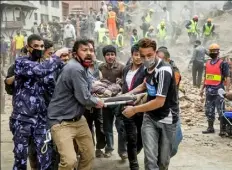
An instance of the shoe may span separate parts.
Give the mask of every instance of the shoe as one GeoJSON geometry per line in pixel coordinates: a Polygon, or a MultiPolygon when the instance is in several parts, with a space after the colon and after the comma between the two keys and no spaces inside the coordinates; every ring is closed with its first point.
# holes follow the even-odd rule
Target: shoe
{"type": "Polygon", "coordinates": [[[123,153],[118,155],[120,156],[122,160],[126,160],[128,157],[127,153],[123,153]]]}
{"type": "Polygon", "coordinates": [[[215,133],[214,127],[213,126],[214,122],[212,121],[208,121],[208,126],[207,130],[203,131],[202,130],[202,134],[208,134],[215,133]]]}
{"type": "Polygon", "coordinates": [[[219,134],[220,137],[228,137],[228,135],[225,131],[221,131],[219,134]]]}
{"type": "Polygon", "coordinates": [[[95,152],[95,156],[98,158],[100,158],[104,157],[104,153],[99,149],[98,148],[95,152]]]}
{"type": "Polygon", "coordinates": [[[110,158],[112,155],[112,151],[107,151],[109,152],[105,152],[104,157],[106,158],[110,158]]]}

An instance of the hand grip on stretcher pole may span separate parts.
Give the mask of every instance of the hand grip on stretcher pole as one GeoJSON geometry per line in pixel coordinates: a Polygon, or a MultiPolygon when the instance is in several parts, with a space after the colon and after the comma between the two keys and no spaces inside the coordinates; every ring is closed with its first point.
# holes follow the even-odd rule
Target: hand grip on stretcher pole
{"type": "Polygon", "coordinates": [[[136,96],[118,96],[114,97],[106,98],[103,99],[104,103],[105,106],[116,105],[123,104],[132,103],[137,100],[136,96]]]}

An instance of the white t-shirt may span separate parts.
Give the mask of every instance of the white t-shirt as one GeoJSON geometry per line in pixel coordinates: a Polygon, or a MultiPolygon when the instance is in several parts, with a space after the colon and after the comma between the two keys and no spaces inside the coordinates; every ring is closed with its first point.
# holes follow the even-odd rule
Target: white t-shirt
{"type": "Polygon", "coordinates": [[[132,81],[132,80],[136,73],[137,73],[138,69],[137,69],[133,71],[131,70],[129,70],[126,76],[126,80],[128,87],[129,88],[130,88],[132,81]]]}
{"type": "Polygon", "coordinates": [[[103,23],[100,21],[96,21],[95,23],[95,27],[94,32],[98,32],[99,28],[100,30],[100,25],[103,23]]]}

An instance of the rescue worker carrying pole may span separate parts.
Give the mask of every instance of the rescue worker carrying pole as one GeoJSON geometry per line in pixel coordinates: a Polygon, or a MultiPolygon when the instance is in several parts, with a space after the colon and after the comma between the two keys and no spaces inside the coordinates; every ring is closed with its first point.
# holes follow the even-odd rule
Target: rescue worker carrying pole
{"type": "Polygon", "coordinates": [[[146,32],[145,37],[146,38],[155,39],[154,27],[152,26],[150,26],[148,30],[148,32],[146,32]]]}
{"type": "Polygon", "coordinates": [[[203,44],[203,46],[205,46],[207,42],[208,41],[214,36],[214,32],[215,28],[214,24],[212,24],[212,20],[210,17],[208,20],[207,18],[207,23],[205,23],[205,26],[204,24],[203,29],[202,33],[203,33],[202,37],[204,37],[203,44]]]}
{"type": "MultiPolygon", "coordinates": [[[[223,111],[225,106],[222,107],[224,99],[220,96],[218,94],[218,89],[223,88],[221,89],[226,89],[227,93],[229,90],[230,79],[229,74],[229,67],[228,63],[219,58],[220,48],[218,44],[211,44],[209,48],[209,56],[212,58],[206,62],[204,84],[201,90],[200,95],[202,97],[204,93],[204,89],[205,89],[206,95],[205,108],[205,112],[208,122],[208,126],[207,130],[201,132],[204,134],[215,133],[214,127],[215,115],[215,107],[216,107],[219,114],[219,119],[221,123],[222,121],[222,110],[223,108],[223,111]],[[224,82],[226,83],[224,86],[224,82]]],[[[225,132],[225,128],[224,128],[222,123],[219,124],[221,124],[220,128],[220,132],[219,135],[221,135],[225,132]]]]}
{"type": "Polygon", "coordinates": [[[146,22],[150,24],[152,19],[152,14],[153,16],[154,10],[152,9],[150,9],[149,12],[147,12],[145,19],[146,22]]]}
{"type": "Polygon", "coordinates": [[[195,15],[192,20],[189,21],[186,25],[187,30],[189,38],[190,44],[194,43],[196,41],[198,34],[199,29],[198,28],[198,17],[199,16],[195,15]]]}
{"type": "Polygon", "coordinates": [[[163,20],[160,24],[160,26],[157,31],[157,36],[158,42],[160,46],[166,46],[166,41],[167,31],[165,26],[165,22],[163,20]]]}
{"type": "Polygon", "coordinates": [[[112,12],[112,7],[110,6],[109,5],[108,10],[109,10],[108,15],[107,23],[110,35],[111,40],[112,39],[115,39],[117,35],[116,19],[117,17],[115,12],[113,10],[112,12]]]}
{"type": "Polygon", "coordinates": [[[123,49],[124,45],[124,35],[123,37],[124,29],[122,28],[119,29],[119,34],[117,35],[116,42],[117,47],[118,51],[121,51],[123,49]]]}

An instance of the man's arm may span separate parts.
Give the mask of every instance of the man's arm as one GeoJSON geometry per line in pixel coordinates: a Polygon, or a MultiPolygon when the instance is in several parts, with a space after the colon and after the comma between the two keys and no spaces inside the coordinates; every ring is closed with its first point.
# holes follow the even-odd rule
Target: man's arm
{"type": "Polygon", "coordinates": [[[145,89],[146,91],[146,85],[144,81],[143,83],[138,86],[134,89],[127,93],[128,94],[135,94],[143,92],[145,89]]]}
{"type": "Polygon", "coordinates": [[[28,60],[28,58],[22,58],[16,59],[15,64],[15,68],[14,72],[16,76],[34,77],[38,77],[41,78],[46,76],[47,75],[52,73],[59,68],[60,68],[64,65],[63,64],[60,58],[56,56],[54,56],[49,59],[44,61],[45,62],[40,63],[28,60]]]}
{"type": "Polygon", "coordinates": [[[95,107],[97,105],[98,99],[96,97],[92,96],[89,89],[88,88],[88,83],[86,79],[84,78],[85,74],[83,70],[73,70],[71,73],[70,77],[71,77],[72,84],[74,91],[74,95],[77,101],[83,105],[84,106],[91,107],[95,107]]]}
{"type": "Polygon", "coordinates": [[[190,25],[191,25],[191,21],[189,21],[185,26],[188,30],[190,25]]]}
{"type": "Polygon", "coordinates": [[[168,93],[169,87],[171,85],[171,81],[173,74],[172,76],[172,71],[170,67],[168,71],[164,70],[161,70],[159,73],[159,79],[157,91],[156,97],[155,99],[148,102],[144,104],[140,105],[134,107],[135,113],[144,112],[146,112],[158,109],[159,108],[163,107],[164,103],[165,103],[166,97],[168,93]]]}

